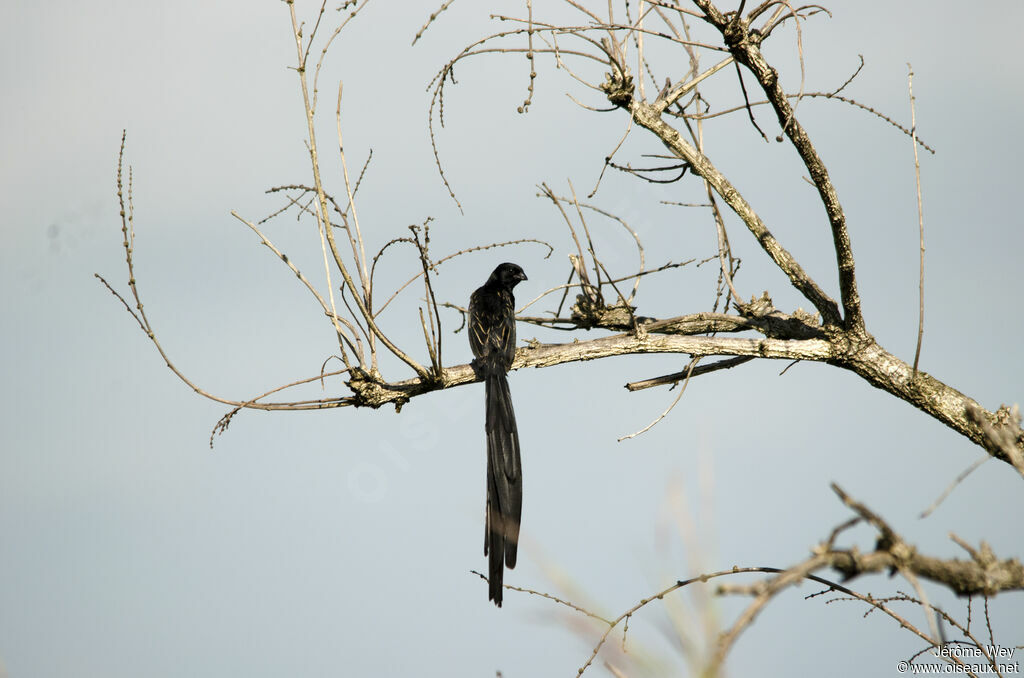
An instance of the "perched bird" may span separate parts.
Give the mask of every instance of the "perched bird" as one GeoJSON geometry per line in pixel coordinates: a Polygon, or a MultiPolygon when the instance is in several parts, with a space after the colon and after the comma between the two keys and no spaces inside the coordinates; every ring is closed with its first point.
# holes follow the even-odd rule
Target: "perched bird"
{"type": "Polygon", "coordinates": [[[522,506],[522,479],[518,431],[506,374],[512,365],[516,346],[514,286],[527,278],[521,267],[512,263],[501,263],[491,274],[485,284],[472,293],[469,305],[469,342],[474,355],[473,368],[485,382],[486,402],[485,426],[487,442],[487,490],[484,553],[489,556],[489,597],[499,608],[502,603],[503,566],[515,568],[522,506]]]}

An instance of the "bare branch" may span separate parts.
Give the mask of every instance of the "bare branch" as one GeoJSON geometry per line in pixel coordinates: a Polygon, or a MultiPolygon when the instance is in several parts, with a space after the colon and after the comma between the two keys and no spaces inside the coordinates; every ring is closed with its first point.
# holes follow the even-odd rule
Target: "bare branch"
{"type": "MultiPolygon", "coordinates": [[[[315,185],[319,201],[318,226],[328,243],[335,262],[344,279],[346,287],[350,290],[361,315],[371,332],[371,369],[376,371],[376,354],[373,343],[373,337],[380,339],[394,355],[411,367],[422,378],[429,378],[429,372],[414,359],[390,341],[377,326],[370,309],[366,307],[363,295],[370,291],[364,288],[362,295],[358,290],[337,248],[329,216],[326,197],[321,180],[315,131],[314,110],[307,82],[306,71],[306,61],[302,47],[301,30],[297,19],[293,2],[288,2],[296,46],[298,63],[297,72],[299,77],[303,98],[307,124],[308,146],[315,185]]],[[[368,283],[365,267],[365,253],[361,252],[361,266],[356,267],[363,277],[364,284],[368,283]]],[[[352,198],[346,170],[346,186],[348,191],[350,206],[352,198]]],[[[339,136],[339,149],[344,153],[339,136]]]]}
{"type": "Polygon", "coordinates": [[[445,9],[446,10],[455,0],[446,0],[440,7],[439,9],[429,15],[427,20],[414,37],[411,44],[415,45],[416,43],[429,27],[445,9]]]}
{"type": "Polygon", "coordinates": [[[1016,559],[998,560],[987,545],[983,543],[979,552],[968,547],[972,561],[946,560],[922,555],[909,545],[877,514],[853,499],[833,482],[832,489],[848,507],[878,530],[880,537],[873,552],[863,553],[856,550],[832,550],[820,554],[829,566],[841,572],[848,579],[867,573],[882,572],[896,568],[941,584],[960,596],[979,595],[991,596],[1003,591],[1024,590],[1024,566],[1016,559]]]}
{"type": "Polygon", "coordinates": [[[912,88],[913,72],[912,68],[908,62],[908,90],[911,108],[911,133],[914,158],[919,234],[919,311],[917,339],[913,367],[914,373],[917,373],[921,350],[923,335],[924,311],[924,256],[925,252],[924,239],[923,208],[921,189],[920,166],[918,155],[916,139],[916,123],[915,100],[912,88]]]}
{"type": "Polygon", "coordinates": [[[966,418],[978,428],[978,432],[981,437],[981,444],[995,456],[1009,462],[1024,476],[1024,431],[1020,428],[1021,414],[1016,403],[1012,408],[1003,405],[994,413],[990,413],[972,401],[965,406],[966,418]]]}
{"type": "Polygon", "coordinates": [[[936,499],[936,500],[918,516],[922,519],[928,517],[952,492],[967,476],[986,462],[992,459],[990,455],[984,454],[958,475],[936,499]]]}
{"type": "Polygon", "coordinates": [[[678,372],[662,376],[625,384],[625,388],[631,392],[664,385],[676,384],[681,380],[739,366],[754,359],[752,356],[742,356],[722,360],[709,364],[698,366],[678,372]]]}
{"type": "Polygon", "coordinates": [[[693,371],[699,361],[700,357],[693,357],[690,362],[684,376],[683,383],[676,397],[668,407],[655,419],[650,423],[641,429],[630,434],[618,438],[616,442],[634,438],[648,431],[664,419],[678,403],[685,392],[693,371]]]}
{"type": "Polygon", "coordinates": [[[660,118],[655,107],[642,102],[634,101],[631,106],[632,117],[638,124],[651,131],[674,153],[689,164],[697,174],[708,181],[722,198],[744,222],[770,257],[789,278],[792,283],[818,310],[827,324],[839,324],[841,321],[836,303],[814,282],[786,249],[778,242],[745,199],[715,167],[706,156],[681,137],[679,133],[660,118]]]}
{"type": "MultiPolygon", "coordinates": [[[[733,56],[753,73],[776,111],[780,125],[801,157],[818,191],[829,218],[837,261],[844,312],[844,327],[863,332],[863,320],[855,275],[855,267],[844,213],[829,174],[806,132],[794,116],[794,112],[780,84],[777,71],[769,65],[761,53],[759,46],[764,37],[761,33],[752,32],[744,22],[727,20],[708,0],[693,0],[705,12],[706,20],[721,32],[733,56]]],[[[819,305],[815,303],[828,324],[834,322],[819,305]]]]}

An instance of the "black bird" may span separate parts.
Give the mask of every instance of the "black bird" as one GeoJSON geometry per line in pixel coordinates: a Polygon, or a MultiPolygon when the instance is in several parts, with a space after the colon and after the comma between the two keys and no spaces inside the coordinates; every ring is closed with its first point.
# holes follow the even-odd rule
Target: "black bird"
{"type": "Polygon", "coordinates": [[[491,274],[487,281],[471,295],[469,306],[469,342],[474,355],[473,368],[485,382],[486,402],[485,426],[487,441],[487,496],[484,553],[489,556],[489,597],[499,608],[502,603],[503,564],[515,568],[522,506],[522,479],[518,431],[506,374],[512,365],[516,346],[514,286],[527,278],[521,267],[512,263],[501,263],[491,274]]]}

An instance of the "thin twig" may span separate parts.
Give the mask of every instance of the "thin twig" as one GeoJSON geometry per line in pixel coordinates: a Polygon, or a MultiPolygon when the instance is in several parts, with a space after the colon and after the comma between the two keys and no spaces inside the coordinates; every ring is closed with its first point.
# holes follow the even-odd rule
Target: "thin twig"
{"type": "Polygon", "coordinates": [[[958,475],[940,495],[936,499],[933,503],[920,514],[920,518],[926,518],[934,512],[938,507],[966,477],[978,468],[985,462],[990,460],[993,457],[987,453],[974,462],[958,475]]]}
{"type": "Polygon", "coordinates": [[[300,280],[317,300],[324,312],[334,317],[340,345],[342,350],[342,357],[346,367],[351,367],[344,347],[346,342],[356,355],[361,365],[363,360],[362,344],[359,335],[354,326],[345,319],[337,315],[333,309],[328,307],[327,303],[306,277],[301,272],[287,255],[283,254],[255,224],[239,215],[236,211],[232,210],[230,214],[246,225],[261,238],[261,243],[277,255],[300,280]],[[342,331],[341,327],[337,326],[338,321],[343,322],[353,334],[351,338],[342,331]]]}
{"type": "Polygon", "coordinates": [[[912,88],[913,71],[911,66],[908,62],[908,88],[911,110],[911,135],[914,154],[914,160],[919,233],[919,313],[917,338],[913,368],[913,375],[916,379],[922,345],[924,316],[924,260],[925,250],[924,239],[923,206],[921,189],[920,166],[916,138],[916,123],[915,100],[912,88]]]}
{"type": "MultiPolygon", "coordinates": [[[[839,95],[832,92],[809,92],[803,94],[803,98],[816,98],[833,99],[861,109],[881,119],[904,134],[910,136],[910,130],[884,114],[867,105],[861,103],[852,98],[839,95]]],[[[705,120],[727,115],[744,110],[743,104],[711,113],[698,113],[686,114],[686,118],[690,119],[705,120]]],[[[933,155],[937,152],[933,148],[918,137],[917,144],[933,155]]],[[[749,106],[758,106],[770,104],[766,99],[755,102],[751,102],[749,106]]],[[[787,94],[787,98],[797,98],[797,94],[787,94]]]]}
{"type": "Polygon", "coordinates": [[[416,34],[411,44],[415,45],[416,43],[428,28],[442,12],[446,10],[455,0],[448,0],[442,4],[439,9],[429,15],[428,19],[416,34]]]}
{"type": "Polygon", "coordinates": [[[636,437],[644,433],[652,428],[666,417],[676,405],[684,394],[695,367],[700,359],[700,356],[694,356],[691,360],[688,366],[682,387],[674,400],[656,419],[643,428],[630,434],[618,438],[617,442],[636,437]]]}
{"type": "Polygon", "coordinates": [[[352,398],[333,398],[310,401],[259,403],[254,401],[267,395],[307,381],[302,380],[273,389],[253,400],[243,401],[229,399],[215,395],[201,388],[184,374],[172,361],[162,345],[144,309],[134,272],[134,210],[132,196],[132,172],[129,166],[127,187],[123,178],[123,161],[127,134],[123,134],[119,153],[116,184],[124,252],[129,277],[128,286],[135,304],[134,310],[122,294],[118,293],[100,274],[93,274],[122,304],[135,320],[156,349],[168,368],[181,381],[199,395],[213,401],[234,407],[236,411],[245,408],[268,410],[298,410],[340,407],[355,404],[352,398]]]}
{"type": "MultiPolygon", "coordinates": [[[[302,47],[301,30],[293,2],[288,2],[297,53],[297,70],[303,97],[304,109],[307,125],[307,144],[319,204],[318,217],[318,227],[324,235],[336,265],[344,278],[346,288],[350,291],[362,317],[367,324],[371,358],[371,369],[376,372],[376,360],[375,339],[379,339],[397,357],[408,365],[422,379],[430,379],[428,370],[388,339],[374,321],[371,309],[367,308],[364,299],[368,290],[364,287],[361,295],[338,250],[330,220],[326,196],[321,178],[315,130],[314,106],[307,79],[306,60],[302,47]]],[[[365,257],[363,252],[361,259],[356,262],[358,274],[368,284],[365,257]]],[[[346,168],[346,186],[350,207],[353,199],[351,185],[348,180],[346,168]]],[[[339,133],[339,147],[342,152],[343,168],[344,164],[343,146],[339,133]]],[[[341,90],[339,83],[339,119],[341,90]]],[[[353,208],[353,220],[356,215],[353,208]]]]}
{"type": "MultiPolygon", "coordinates": [[[[534,243],[546,246],[549,252],[542,258],[548,259],[555,249],[548,243],[539,239],[527,238],[519,239],[466,248],[441,258],[431,263],[431,270],[436,271],[441,264],[451,259],[467,253],[486,250],[494,248],[526,243],[534,243]]],[[[374,316],[380,315],[395,298],[409,285],[423,275],[423,271],[419,271],[402,285],[375,311],[374,316]]],[[[414,242],[409,238],[397,238],[387,244],[375,257],[373,262],[374,266],[386,247],[396,242],[414,242]]]]}

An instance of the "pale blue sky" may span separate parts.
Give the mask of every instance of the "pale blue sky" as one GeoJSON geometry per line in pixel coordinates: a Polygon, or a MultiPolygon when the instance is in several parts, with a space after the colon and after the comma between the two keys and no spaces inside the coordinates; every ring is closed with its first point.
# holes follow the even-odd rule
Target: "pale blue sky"
{"type": "MultiPolygon", "coordinates": [[[[4,300],[0,465],[0,664],[11,677],[429,675],[574,675],[600,634],[541,598],[510,592],[501,611],[488,604],[481,579],[484,484],[483,393],[479,384],[417,399],[401,412],[240,413],[211,452],[208,435],[225,408],[195,395],[169,372],[139,329],[91,273],[127,289],[113,180],[122,128],[135,178],[137,276],[147,311],[172,359],[205,389],[239,400],[316,371],[333,349],[331,327],[296,280],[229,211],[258,219],[281,205],[265,188],[310,180],[287,6],[280,2],[76,3],[6,3],[0,20],[2,278],[4,300]]],[[[793,564],[848,515],[827,487],[837,481],[930,555],[961,556],[947,533],[990,544],[1003,557],[1021,555],[1022,482],[1001,462],[986,463],[926,521],[916,516],[982,451],[935,421],[853,376],[826,366],[761,363],[695,380],[674,413],[643,437],[615,443],[654,418],[676,395],[658,388],[630,395],[622,384],[680,369],[682,358],[659,355],[515,372],[510,377],[522,437],[525,479],[522,556],[506,582],[568,596],[614,615],[694,569],[793,564]],[[669,498],[679,493],[697,526],[701,549],[682,546],[669,498]]],[[[498,261],[515,259],[531,277],[518,291],[521,301],[566,279],[570,241],[556,211],[533,195],[539,182],[587,193],[624,127],[623,115],[583,112],[563,92],[602,103],[542,61],[530,115],[514,112],[527,93],[524,57],[487,55],[460,67],[448,96],[440,151],[466,213],[458,213],[438,178],[427,135],[428,80],[462,45],[499,28],[475,2],[456,2],[414,48],[408,45],[433,5],[373,2],[340,39],[322,76],[321,139],[326,181],[340,194],[333,112],[338,78],[345,79],[344,126],[351,170],[375,152],[360,198],[360,217],[373,249],[430,216],[435,254],[500,240],[533,236],[553,243],[553,257],[535,245],[455,259],[437,278],[438,297],[462,304],[498,261]]],[[[1024,10],[1018,2],[986,2],[957,13],[917,1],[835,3],[833,16],[804,24],[808,91],[835,89],[865,57],[866,67],[847,93],[904,123],[909,119],[905,63],[914,63],[919,134],[939,152],[921,157],[927,240],[926,330],[921,368],[991,407],[1022,400],[1019,185],[1024,92],[1015,47],[1024,10]]],[[[887,125],[838,103],[806,99],[798,110],[834,177],[849,219],[868,327],[888,350],[912,361],[917,319],[917,226],[910,141],[887,125]]],[[[790,675],[827,670],[830,675],[888,675],[921,645],[890,621],[854,605],[804,601],[808,585],[779,599],[739,641],[728,666],[732,675],[790,675]]],[[[789,146],[762,142],[740,116],[708,128],[708,152],[822,286],[836,291],[827,226],[789,146]]],[[[699,198],[693,183],[664,194],[611,175],[594,201],[626,217],[644,238],[651,265],[712,254],[715,235],[702,215],[656,204],[657,199],[699,198]]],[[[662,316],[708,309],[714,270],[690,267],[642,283],[640,313],[662,316]]],[[[737,284],[746,297],[768,288],[780,309],[804,305],[734,222],[731,238],[744,263],[737,284]]],[[[630,622],[631,649],[649,649],[677,674],[684,668],[662,608],[653,606],[630,622]]],[[[269,234],[316,280],[318,249],[309,223],[285,218],[267,224],[269,234]]],[[[991,605],[998,643],[1020,645],[1024,611],[1019,595],[1004,595],[991,605]]],[[[418,340],[414,295],[381,317],[387,329],[411,346],[418,340]]],[[[792,31],[767,48],[791,90],[799,81],[792,31]]],[[[468,362],[469,349],[449,314],[445,363],[468,362]]],[[[720,109],[736,102],[731,75],[706,90],[720,109]]],[[[397,281],[416,261],[402,252],[384,265],[383,281],[397,281]]],[[[880,577],[856,582],[857,589],[883,595],[908,584],[880,577]]],[[[623,160],[663,149],[635,132],[623,160]]],[[[716,600],[718,618],[729,624],[745,600],[716,600]]],[[[520,325],[520,337],[562,342],[568,337],[520,325]]],[[[598,242],[620,247],[619,233],[594,221],[598,242]]],[[[965,606],[930,587],[932,597],[962,618],[965,606]]],[[[867,550],[874,536],[862,528],[847,539],[867,550]]],[[[758,120],[770,137],[778,133],[766,108],[758,120]]],[[[690,596],[679,596],[693,625],[699,614],[690,596]]],[[[498,3],[493,11],[522,15],[519,4],[498,3]]],[[[608,256],[624,272],[632,260],[608,256]]],[[[388,377],[408,376],[389,362],[388,377]]]]}

